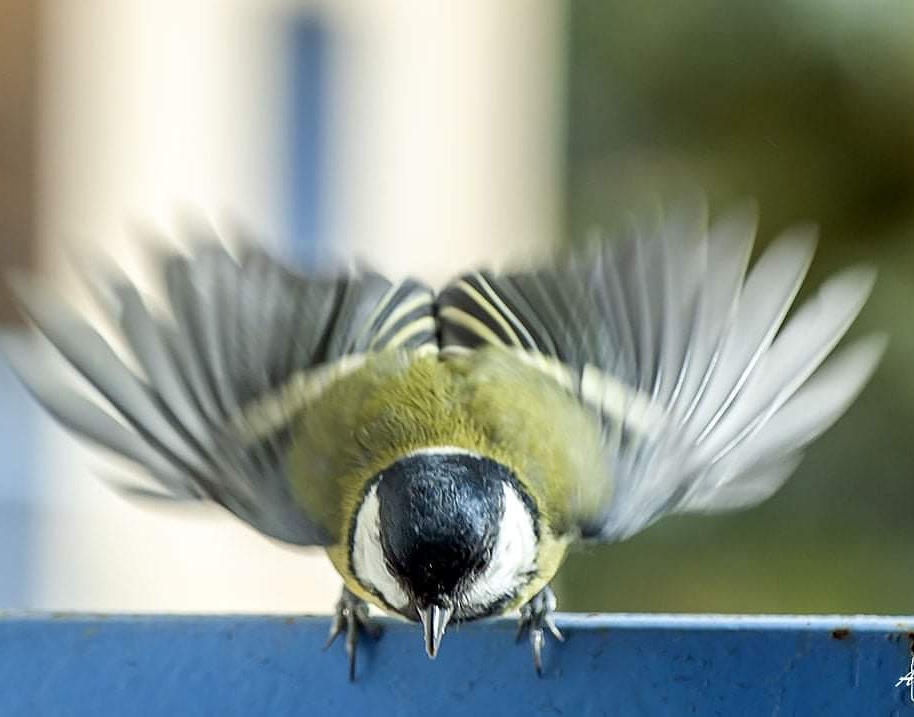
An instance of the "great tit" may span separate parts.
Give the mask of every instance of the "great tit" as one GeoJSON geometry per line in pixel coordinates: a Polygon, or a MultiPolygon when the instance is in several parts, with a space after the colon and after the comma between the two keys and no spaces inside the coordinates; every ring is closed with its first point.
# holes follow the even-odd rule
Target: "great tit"
{"type": "Polygon", "coordinates": [[[741,509],[768,498],[796,468],[804,448],[842,414],[872,373],[884,348],[882,337],[865,337],[827,359],[869,297],[875,272],[859,267],[837,274],[785,321],[814,253],[813,230],[795,228],[773,242],[749,270],[757,220],[753,206],[739,207],[708,227],[704,203],[685,203],[530,271],[467,273],[436,293],[416,280],[391,281],[367,271],[326,275],[293,271],[251,245],[230,252],[218,239],[155,259],[167,290],[165,312],[153,312],[131,281],[107,271],[93,277],[104,310],[131,355],[127,363],[88,322],[35,282],[15,282],[25,313],[56,349],[52,359],[23,334],[7,335],[2,344],[15,369],[40,403],[69,430],[143,467],[159,489],[122,485],[132,495],[216,502],[271,538],[300,546],[322,546],[345,583],[329,638],[344,633],[352,678],[359,632],[370,629],[368,603],[421,624],[426,653],[434,659],[448,624],[521,610],[520,628],[530,635],[537,672],[546,630],[561,639],[552,617],[556,602],[549,586],[571,545],[627,539],[667,514],[741,509]],[[55,363],[62,357],[84,379],[91,398],[55,363]]]}

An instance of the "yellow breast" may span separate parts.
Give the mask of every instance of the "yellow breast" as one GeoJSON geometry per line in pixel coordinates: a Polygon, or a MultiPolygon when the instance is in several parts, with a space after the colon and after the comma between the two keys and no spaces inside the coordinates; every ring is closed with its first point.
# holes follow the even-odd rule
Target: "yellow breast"
{"type": "Polygon", "coordinates": [[[510,468],[535,502],[540,514],[537,574],[506,610],[514,609],[528,600],[554,577],[569,546],[577,537],[577,525],[589,507],[602,505],[609,488],[603,468],[602,445],[598,422],[552,379],[501,350],[489,349],[445,361],[435,356],[411,357],[391,353],[373,356],[358,370],[331,386],[299,419],[292,456],[294,497],[328,526],[339,526],[335,544],[328,548],[328,555],[350,590],[371,603],[380,604],[378,599],[363,588],[353,574],[350,562],[350,533],[367,483],[386,467],[410,452],[436,447],[458,448],[486,456],[510,468]]]}

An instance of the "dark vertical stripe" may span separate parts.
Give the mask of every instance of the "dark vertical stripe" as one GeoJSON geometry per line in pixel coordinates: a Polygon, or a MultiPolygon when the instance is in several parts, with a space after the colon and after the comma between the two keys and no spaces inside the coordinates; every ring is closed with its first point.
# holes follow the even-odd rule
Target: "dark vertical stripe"
{"type": "Polygon", "coordinates": [[[290,255],[293,259],[307,265],[312,265],[321,259],[321,244],[323,239],[324,203],[323,181],[325,166],[325,92],[327,84],[327,45],[325,28],[319,18],[310,15],[301,18],[292,24],[289,39],[290,72],[289,103],[290,108],[288,145],[290,162],[288,169],[288,183],[289,229],[291,238],[290,255]]]}

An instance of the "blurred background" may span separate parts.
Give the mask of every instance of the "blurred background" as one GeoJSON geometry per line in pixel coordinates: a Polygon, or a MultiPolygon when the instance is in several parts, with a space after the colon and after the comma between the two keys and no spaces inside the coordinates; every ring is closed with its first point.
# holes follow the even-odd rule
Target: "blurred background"
{"type": "MultiPolygon", "coordinates": [[[[879,284],[854,333],[887,328],[893,339],[875,380],[850,412],[811,449],[799,472],[776,497],[755,510],[720,517],[668,519],[628,542],[572,555],[559,578],[560,606],[570,610],[897,613],[914,612],[914,473],[910,440],[914,427],[914,320],[906,312],[914,297],[914,5],[906,0],[860,3],[851,0],[647,2],[471,2],[270,0],[0,0],[0,266],[40,269],[84,305],[68,259],[104,251],[148,285],[135,227],[172,231],[184,216],[205,216],[217,226],[242,225],[293,261],[315,263],[334,255],[359,255],[393,274],[412,272],[436,281],[469,266],[582,239],[594,226],[614,227],[629,210],[702,186],[715,213],[747,195],[760,200],[764,241],[792,222],[813,220],[823,234],[810,286],[840,266],[863,260],[879,266],[879,284]]],[[[328,611],[340,585],[322,557],[277,546],[215,510],[150,511],[117,498],[94,477],[111,467],[40,416],[4,367],[0,369],[0,606],[60,609],[203,611],[328,611]]],[[[17,317],[4,293],[0,316],[11,325],[17,317]]]]}

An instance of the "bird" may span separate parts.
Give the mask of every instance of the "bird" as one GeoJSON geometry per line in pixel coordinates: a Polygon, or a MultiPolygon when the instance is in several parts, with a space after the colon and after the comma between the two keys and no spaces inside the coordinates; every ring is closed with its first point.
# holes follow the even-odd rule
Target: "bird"
{"type": "Polygon", "coordinates": [[[12,284],[32,328],[4,333],[0,347],[25,386],[50,414],[77,436],[133,463],[147,479],[113,486],[134,498],[214,502],[276,542],[323,548],[343,582],[327,645],[343,635],[350,679],[354,677],[360,636],[379,634],[368,605],[420,624],[427,656],[437,656],[448,625],[519,612],[518,636],[528,635],[537,674],[548,634],[561,641],[551,583],[571,548],[626,540],[667,515],[747,509],[771,496],[797,468],[806,447],[846,411],[878,365],[886,338],[874,334],[837,347],[872,292],[875,270],[861,265],[837,273],[790,313],[813,256],[816,232],[810,225],[786,230],[751,263],[758,222],[756,204],[747,201],[710,222],[706,200],[674,203],[536,265],[462,273],[437,291],[413,277],[392,281],[366,268],[322,272],[292,267],[250,242],[232,248],[215,233],[186,251],[162,251],[152,261],[164,282],[164,306],[156,309],[125,273],[98,270],[89,277],[120,350],[40,279],[15,277],[12,284]]]}

